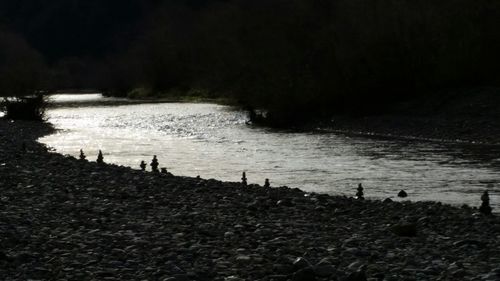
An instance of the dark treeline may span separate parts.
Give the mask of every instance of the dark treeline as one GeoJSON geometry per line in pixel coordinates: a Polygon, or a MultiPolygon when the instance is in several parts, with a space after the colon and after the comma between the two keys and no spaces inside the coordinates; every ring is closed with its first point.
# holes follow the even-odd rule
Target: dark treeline
{"type": "Polygon", "coordinates": [[[129,96],[176,95],[202,95],[208,97],[226,97],[249,107],[269,110],[268,118],[274,122],[299,120],[312,117],[326,117],[333,113],[362,113],[386,110],[396,102],[417,98],[426,99],[438,90],[498,85],[500,81],[500,2],[492,0],[445,0],[441,1],[379,0],[288,0],[138,1],[62,1],[33,1],[0,5],[0,17],[5,26],[25,36],[28,43],[16,43],[39,50],[43,56],[36,55],[34,50],[27,51],[50,67],[52,88],[97,88],[113,95],[129,96]]]}

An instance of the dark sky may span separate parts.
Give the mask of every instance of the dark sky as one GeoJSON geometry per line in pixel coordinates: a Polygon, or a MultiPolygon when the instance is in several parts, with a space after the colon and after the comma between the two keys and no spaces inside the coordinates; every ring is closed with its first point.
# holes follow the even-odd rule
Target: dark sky
{"type": "Polygon", "coordinates": [[[157,1],[151,0],[109,0],[105,1],[99,0],[53,0],[49,1],[43,0],[2,0],[0,4],[0,22],[8,28],[22,34],[32,46],[39,50],[50,60],[70,56],[81,56],[100,57],[112,52],[121,45],[132,39],[138,31],[138,26],[148,12],[157,1]]]}
{"type": "Polygon", "coordinates": [[[127,44],[139,34],[145,32],[143,25],[158,9],[179,4],[195,9],[202,7],[210,3],[225,0],[49,0],[0,0],[0,25],[23,35],[32,46],[39,51],[50,61],[54,61],[60,58],[73,56],[80,57],[89,57],[98,59],[115,52],[126,48],[127,44]]]}

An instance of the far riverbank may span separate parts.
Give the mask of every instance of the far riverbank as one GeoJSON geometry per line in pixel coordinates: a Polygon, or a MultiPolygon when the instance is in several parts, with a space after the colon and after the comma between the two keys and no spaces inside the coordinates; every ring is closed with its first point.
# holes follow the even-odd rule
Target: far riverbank
{"type": "Polygon", "coordinates": [[[500,88],[479,88],[474,89],[453,90],[437,92],[432,95],[427,95],[431,98],[423,100],[418,99],[397,103],[381,111],[364,114],[342,115],[336,116],[328,121],[320,121],[320,128],[332,131],[376,137],[384,137],[425,141],[459,143],[500,146],[500,88]]]}

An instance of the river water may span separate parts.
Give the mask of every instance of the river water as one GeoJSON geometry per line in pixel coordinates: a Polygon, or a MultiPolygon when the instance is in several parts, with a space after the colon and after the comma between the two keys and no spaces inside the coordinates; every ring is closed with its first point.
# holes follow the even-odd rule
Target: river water
{"type": "Polygon", "coordinates": [[[358,182],[363,184],[366,198],[382,199],[390,197],[398,201],[397,194],[403,188],[409,195],[408,200],[436,200],[449,204],[479,206],[481,193],[486,189],[490,190],[492,206],[498,211],[500,207],[500,156],[498,148],[389,139],[376,139],[359,136],[320,132],[303,132],[281,131],[250,126],[245,123],[247,114],[227,106],[204,103],[140,103],[103,97],[99,94],[51,96],[55,106],[48,110],[49,121],[59,129],[57,133],[41,138],[41,142],[61,153],[78,157],[79,150],[83,149],[88,159],[94,161],[99,149],[103,151],[105,161],[138,169],[141,159],[149,163],[153,155],[157,155],[161,166],[176,175],[209,178],[227,181],[240,181],[242,171],[246,171],[249,183],[263,184],[265,178],[269,178],[272,186],[282,186],[297,187],[305,191],[354,196],[358,182]]]}

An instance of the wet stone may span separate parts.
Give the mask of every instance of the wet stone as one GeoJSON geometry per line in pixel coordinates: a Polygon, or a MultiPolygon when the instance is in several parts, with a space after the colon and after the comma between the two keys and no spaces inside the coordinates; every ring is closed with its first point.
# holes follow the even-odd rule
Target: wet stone
{"type": "Polygon", "coordinates": [[[366,275],[364,271],[357,271],[352,273],[351,273],[344,279],[342,280],[347,281],[367,281],[367,279],[366,275]]]}
{"type": "Polygon", "coordinates": [[[413,223],[399,223],[390,227],[390,231],[399,236],[413,237],[417,235],[417,225],[413,223]]]}
{"type": "Polygon", "coordinates": [[[240,255],[238,256],[237,256],[235,260],[237,261],[235,262],[242,263],[247,263],[251,261],[252,259],[251,257],[244,255],[240,255]]]}
{"type": "Polygon", "coordinates": [[[295,259],[293,263],[293,267],[297,270],[305,268],[311,268],[312,266],[310,262],[306,259],[302,257],[299,257],[295,259]]]}

